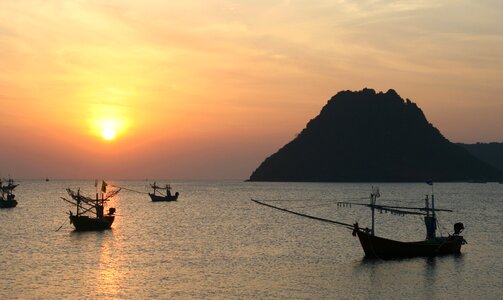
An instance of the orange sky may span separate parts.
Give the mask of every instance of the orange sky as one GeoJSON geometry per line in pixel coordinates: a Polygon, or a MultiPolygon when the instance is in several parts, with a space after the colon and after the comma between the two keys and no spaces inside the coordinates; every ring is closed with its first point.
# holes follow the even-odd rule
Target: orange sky
{"type": "Polygon", "coordinates": [[[0,1],[0,127],[4,133],[0,151],[0,176],[12,175],[16,178],[85,178],[246,179],[262,160],[290,140],[317,114],[328,99],[340,90],[358,90],[367,87],[385,91],[392,87],[403,97],[418,103],[430,121],[449,139],[456,142],[503,141],[503,24],[503,4],[497,1],[246,1],[100,1],[23,1],[0,1]],[[100,133],[107,126],[113,126],[116,132],[115,140],[105,142],[100,133]]]}

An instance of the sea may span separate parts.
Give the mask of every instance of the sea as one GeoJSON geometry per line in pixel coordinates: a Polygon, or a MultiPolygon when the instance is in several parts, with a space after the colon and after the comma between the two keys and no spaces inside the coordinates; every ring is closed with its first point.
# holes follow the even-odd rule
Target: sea
{"type": "MultiPolygon", "coordinates": [[[[100,232],[75,232],[67,213],[75,208],[60,199],[67,196],[65,188],[80,189],[82,194],[95,194],[94,181],[20,181],[15,194],[19,204],[14,209],[0,209],[0,299],[503,299],[503,183],[436,183],[432,186],[422,183],[269,183],[231,181],[170,181],[174,192],[180,192],[178,202],[151,202],[148,195],[149,181],[108,181],[109,187],[113,185],[125,188],[109,204],[117,210],[112,229],[100,232]],[[362,206],[337,205],[338,201],[368,203],[372,188],[378,186],[381,193],[377,203],[401,206],[423,206],[425,195],[434,193],[436,208],[453,209],[451,213],[439,213],[439,235],[452,234],[454,222],[462,222],[466,228],[463,234],[467,242],[460,255],[449,255],[440,257],[379,260],[366,259],[358,240],[344,227],[291,214],[254,203],[251,198],[267,201],[271,204],[306,214],[352,224],[357,221],[361,227],[371,226],[370,210],[362,206]]],[[[420,216],[376,213],[375,230],[377,235],[405,241],[424,240],[425,226],[420,216]]],[[[168,183],[157,179],[158,184],[168,183]]]]}

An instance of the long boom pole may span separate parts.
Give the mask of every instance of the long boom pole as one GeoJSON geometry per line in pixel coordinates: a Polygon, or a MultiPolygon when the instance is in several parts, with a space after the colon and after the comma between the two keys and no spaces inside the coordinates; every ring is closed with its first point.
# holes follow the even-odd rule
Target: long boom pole
{"type": "Polygon", "coordinates": [[[252,199],[250,200],[258,204],[263,205],[268,207],[286,212],[300,216],[320,221],[340,225],[346,228],[351,230],[354,229],[354,226],[350,224],[337,221],[318,217],[305,214],[297,212],[284,208],[283,208],[266,203],[258,200],[252,199]]]}

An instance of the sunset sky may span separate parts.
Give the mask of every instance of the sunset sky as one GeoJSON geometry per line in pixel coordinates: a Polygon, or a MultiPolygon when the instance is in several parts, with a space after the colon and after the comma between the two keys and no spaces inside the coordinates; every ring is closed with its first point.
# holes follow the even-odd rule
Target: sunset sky
{"type": "Polygon", "coordinates": [[[0,176],[17,178],[206,179],[246,179],[262,160],[295,137],[335,93],[341,90],[360,90],[366,86],[383,92],[393,87],[402,97],[417,103],[429,120],[452,142],[503,142],[503,1],[261,1],[194,1],[128,0],[112,1],[96,0],[54,1],[0,0],[0,126],[3,138],[0,149],[0,176]],[[114,136],[110,141],[103,137],[103,130],[114,136]]]}

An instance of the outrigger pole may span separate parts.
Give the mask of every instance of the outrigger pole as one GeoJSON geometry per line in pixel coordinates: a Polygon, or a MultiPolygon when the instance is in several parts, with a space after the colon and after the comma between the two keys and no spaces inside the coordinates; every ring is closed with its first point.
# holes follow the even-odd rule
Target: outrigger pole
{"type": "Polygon", "coordinates": [[[256,203],[272,208],[286,212],[300,216],[320,221],[334,224],[342,226],[346,228],[347,229],[353,230],[354,229],[354,225],[333,220],[327,219],[322,218],[305,214],[289,210],[285,208],[278,207],[264,202],[259,201],[259,200],[252,199],[250,200],[256,203]]]}

